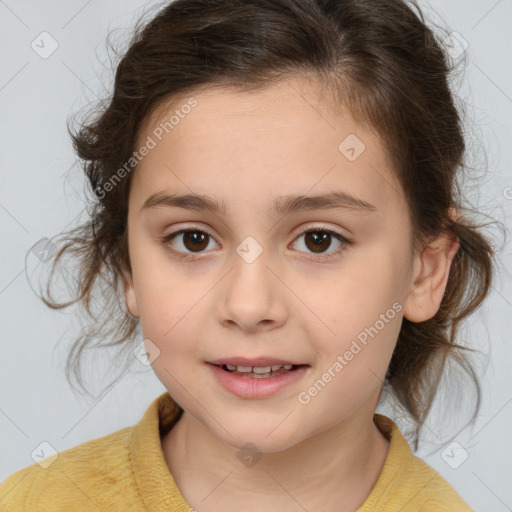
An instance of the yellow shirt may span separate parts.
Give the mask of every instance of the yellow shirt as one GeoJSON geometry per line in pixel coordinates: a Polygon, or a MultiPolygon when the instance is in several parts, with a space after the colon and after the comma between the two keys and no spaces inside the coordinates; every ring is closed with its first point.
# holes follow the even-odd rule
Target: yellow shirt
{"type": "MultiPolygon", "coordinates": [[[[0,486],[0,511],[5,512],[73,512],[93,511],[116,512],[191,512],[195,510],[186,503],[175,483],[164,458],[160,438],[172,428],[183,411],[166,391],[153,401],[138,424],[81,444],[58,454],[47,468],[42,461],[13,473],[0,486]]],[[[438,473],[415,455],[393,421],[383,415],[374,414],[374,422],[390,441],[390,448],[382,471],[371,493],[357,512],[474,512],[438,473]]]]}

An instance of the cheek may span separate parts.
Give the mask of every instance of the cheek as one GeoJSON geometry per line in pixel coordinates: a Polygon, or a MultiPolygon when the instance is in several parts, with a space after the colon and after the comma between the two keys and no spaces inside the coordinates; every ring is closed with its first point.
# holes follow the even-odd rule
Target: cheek
{"type": "Polygon", "coordinates": [[[201,315],[201,308],[198,304],[201,298],[194,295],[179,294],[174,288],[170,288],[161,294],[149,289],[144,301],[144,307],[141,311],[141,326],[144,337],[152,340],[159,348],[163,356],[168,360],[178,357],[182,354],[194,352],[197,346],[200,336],[198,329],[197,315],[201,315]]]}
{"type": "Polygon", "coordinates": [[[393,310],[387,315],[390,319],[395,318],[393,304],[401,301],[401,287],[399,282],[402,278],[399,270],[395,268],[389,258],[381,257],[377,261],[374,255],[369,256],[362,253],[340,268],[333,278],[324,280],[321,287],[313,287],[310,282],[303,285],[308,288],[306,296],[309,308],[321,322],[326,335],[331,334],[333,338],[340,338],[354,337],[366,328],[371,326],[390,309],[393,310]]]}
{"type": "Polygon", "coordinates": [[[359,385],[369,378],[376,382],[378,377],[384,376],[400,330],[402,319],[403,304],[399,282],[402,277],[397,263],[393,260],[393,255],[384,253],[382,248],[373,247],[371,251],[358,254],[358,258],[348,265],[346,273],[342,268],[335,280],[331,280],[321,292],[310,293],[309,298],[313,310],[318,312],[318,316],[322,321],[320,326],[316,320],[310,323],[308,328],[310,339],[315,340],[318,354],[322,362],[322,371],[332,367],[340,355],[343,359],[342,364],[343,368],[342,373],[359,385]],[[380,254],[379,258],[375,259],[375,254],[380,254]]]}
{"type": "Polygon", "coordinates": [[[192,286],[191,281],[180,269],[179,264],[172,260],[163,247],[159,246],[158,242],[148,239],[139,238],[133,246],[131,257],[133,276],[140,315],[141,326],[145,337],[165,340],[179,324],[181,319],[185,319],[201,295],[201,285],[194,280],[192,286]]]}
{"type": "Polygon", "coordinates": [[[319,362],[314,379],[305,386],[304,392],[309,396],[319,412],[330,410],[333,418],[344,418],[372,396],[376,397],[383,383],[401,325],[401,314],[395,310],[401,308],[395,304],[395,309],[392,307],[384,310],[384,321],[380,318],[373,322],[362,320],[361,325],[355,325],[355,320],[351,319],[337,331],[334,341],[333,336],[325,335],[320,341],[316,337],[319,362]]]}
{"type": "Polygon", "coordinates": [[[212,314],[209,304],[208,298],[212,285],[204,280],[186,278],[178,272],[163,271],[154,265],[153,269],[148,269],[141,280],[140,293],[141,300],[140,319],[143,336],[150,339],[160,350],[160,357],[154,361],[153,366],[158,376],[166,379],[166,373],[160,367],[164,364],[169,371],[180,373],[185,371],[182,365],[185,359],[198,354],[201,341],[204,337],[202,320],[212,314]]]}

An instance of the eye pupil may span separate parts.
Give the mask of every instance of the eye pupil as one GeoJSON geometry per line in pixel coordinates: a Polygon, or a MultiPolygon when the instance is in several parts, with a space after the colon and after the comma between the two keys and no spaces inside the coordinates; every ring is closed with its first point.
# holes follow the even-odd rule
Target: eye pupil
{"type": "Polygon", "coordinates": [[[203,250],[208,246],[208,242],[204,243],[209,235],[206,234],[199,231],[187,231],[184,235],[184,244],[188,250],[203,250]],[[190,241],[192,245],[189,246],[190,241]]]}
{"type": "Polygon", "coordinates": [[[329,247],[330,243],[329,239],[331,234],[324,232],[308,232],[305,239],[309,249],[313,250],[315,252],[321,252],[329,247]],[[311,237],[313,240],[313,246],[309,247],[308,241],[311,237]],[[320,236],[319,233],[324,233],[320,236]],[[327,244],[324,243],[328,240],[327,244]]]}

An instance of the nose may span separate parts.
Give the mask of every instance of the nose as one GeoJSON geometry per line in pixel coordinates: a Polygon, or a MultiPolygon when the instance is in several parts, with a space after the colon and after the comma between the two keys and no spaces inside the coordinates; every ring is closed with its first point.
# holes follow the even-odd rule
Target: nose
{"type": "Polygon", "coordinates": [[[289,292],[276,271],[269,267],[264,251],[255,261],[249,263],[237,254],[233,257],[233,266],[221,283],[217,299],[217,309],[218,321],[222,326],[231,328],[236,327],[244,332],[268,331],[282,326],[286,320],[287,312],[285,297],[289,292]]]}

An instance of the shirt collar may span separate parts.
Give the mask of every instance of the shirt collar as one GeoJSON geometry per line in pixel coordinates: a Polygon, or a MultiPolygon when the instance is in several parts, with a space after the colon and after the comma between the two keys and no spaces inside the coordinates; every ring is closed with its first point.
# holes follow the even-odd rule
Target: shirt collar
{"type": "Polygon", "coordinates": [[[165,460],[161,444],[161,436],[165,435],[179,419],[183,411],[179,405],[172,399],[169,393],[165,392],[154,400],[149,406],[140,422],[135,426],[130,439],[130,456],[134,475],[142,501],[147,509],[156,512],[166,512],[170,510],[178,512],[190,512],[190,507],[185,501],[178,489],[165,460]]]}

